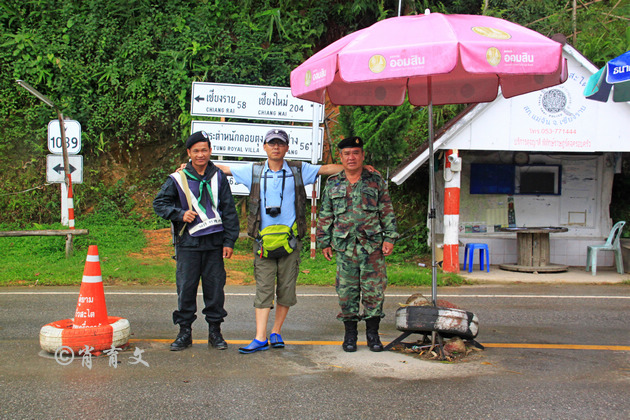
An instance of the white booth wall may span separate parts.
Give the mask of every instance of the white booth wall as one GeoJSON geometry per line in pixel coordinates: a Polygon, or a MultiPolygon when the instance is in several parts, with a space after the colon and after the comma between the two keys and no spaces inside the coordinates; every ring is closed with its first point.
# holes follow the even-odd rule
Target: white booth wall
{"type": "MultiPolygon", "coordinates": [[[[508,226],[508,204],[511,197],[514,204],[515,225],[519,227],[551,226],[566,227],[568,232],[550,234],[551,263],[573,266],[585,266],[587,245],[604,243],[612,225],[609,213],[614,173],[619,168],[621,155],[616,153],[580,153],[566,154],[544,153],[530,153],[528,165],[561,165],[561,187],[559,195],[501,194],[470,194],[471,163],[494,164],[513,164],[514,151],[479,151],[459,150],[463,163],[461,176],[459,230],[459,243],[479,242],[489,244],[491,264],[512,264],[517,261],[516,234],[495,231],[495,226],[508,226]]],[[[436,175],[436,234],[443,235],[443,218],[444,186],[443,167],[436,175]]],[[[598,266],[611,266],[614,261],[612,253],[603,253],[598,258],[598,266]]],[[[460,263],[463,263],[464,254],[462,245],[459,255],[460,263]]]]}

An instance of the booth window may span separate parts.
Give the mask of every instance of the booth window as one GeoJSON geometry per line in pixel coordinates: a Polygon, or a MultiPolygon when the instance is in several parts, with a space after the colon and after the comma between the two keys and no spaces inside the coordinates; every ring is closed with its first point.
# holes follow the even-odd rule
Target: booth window
{"type": "Polygon", "coordinates": [[[488,164],[472,163],[470,177],[470,194],[505,194],[510,195],[515,194],[546,195],[560,195],[561,189],[561,165],[524,165],[488,164]]]}
{"type": "Polygon", "coordinates": [[[514,194],[514,165],[500,164],[471,164],[470,194],[514,194]]]}

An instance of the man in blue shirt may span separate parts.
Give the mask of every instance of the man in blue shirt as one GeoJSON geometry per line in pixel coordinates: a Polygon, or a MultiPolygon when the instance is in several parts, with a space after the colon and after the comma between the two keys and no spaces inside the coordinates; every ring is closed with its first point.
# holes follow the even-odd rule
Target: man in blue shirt
{"type": "Polygon", "coordinates": [[[296,292],[296,283],[299,270],[301,243],[300,239],[306,232],[305,204],[306,198],[303,185],[313,184],[319,175],[330,175],[343,170],[342,165],[334,164],[320,166],[302,162],[291,162],[283,160],[289,148],[289,136],[284,130],[273,129],[266,134],[263,147],[268,157],[265,162],[234,166],[216,165],[226,173],[234,177],[235,181],[248,187],[250,191],[248,226],[248,234],[258,240],[254,244],[255,259],[254,264],[254,274],[256,282],[256,296],[254,301],[256,324],[256,335],[254,340],[248,345],[239,349],[240,353],[248,353],[275,348],[284,348],[284,342],[281,336],[281,329],[286,318],[290,307],[297,303],[296,292]],[[292,244],[295,248],[288,254],[276,258],[267,256],[261,246],[260,232],[268,228],[272,229],[278,225],[287,226],[291,232],[287,239],[295,237],[292,244]],[[274,306],[274,299],[276,310],[275,318],[269,339],[267,339],[267,324],[271,310],[274,306]]]}

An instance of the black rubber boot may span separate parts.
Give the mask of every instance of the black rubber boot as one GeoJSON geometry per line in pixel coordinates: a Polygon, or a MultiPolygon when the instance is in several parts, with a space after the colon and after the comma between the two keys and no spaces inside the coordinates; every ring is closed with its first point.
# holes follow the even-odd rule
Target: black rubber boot
{"type": "Polygon", "coordinates": [[[380,321],[380,317],[372,317],[366,319],[366,334],[367,344],[370,350],[374,352],[379,352],[383,351],[383,346],[380,340],[379,333],[378,333],[380,321]]]}
{"type": "Polygon", "coordinates": [[[186,349],[192,345],[192,331],[190,327],[180,326],[180,331],[175,340],[170,346],[170,351],[180,351],[186,349]]]}
{"type": "Polygon", "coordinates": [[[342,347],[345,352],[357,352],[357,340],[358,336],[357,325],[357,321],[344,321],[345,331],[344,339],[342,347]]]}
{"type": "Polygon", "coordinates": [[[209,323],[209,329],[208,344],[212,347],[219,350],[225,350],[228,346],[222,335],[221,330],[221,326],[220,328],[221,322],[209,323]]]}

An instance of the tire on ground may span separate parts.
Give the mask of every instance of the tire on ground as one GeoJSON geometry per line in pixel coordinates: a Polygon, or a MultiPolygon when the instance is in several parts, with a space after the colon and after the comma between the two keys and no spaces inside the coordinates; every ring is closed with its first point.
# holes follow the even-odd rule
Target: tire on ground
{"type": "Polygon", "coordinates": [[[69,347],[76,352],[84,349],[86,345],[94,348],[94,351],[102,351],[114,347],[118,348],[122,347],[128,343],[131,331],[129,321],[123,318],[109,316],[107,325],[96,327],[81,328],[77,329],[73,328],[73,319],[66,319],[50,323],[43,326],[40,331],[40,345],[42,349],[50,353],[55,353],[57,349],[63,346],[69,347]]]}
{"type": "Polygon", "coordinates": [[[398,309],[396,313],[396,328],[401,331],[424,332],[430,333],[434,331],[446,337],[458,336],[465,339],[472,339],[476,337],[478,332],[478,319],[476,315],[470,312],[459,309],[429,306],[406,306],[398,309]]]}

